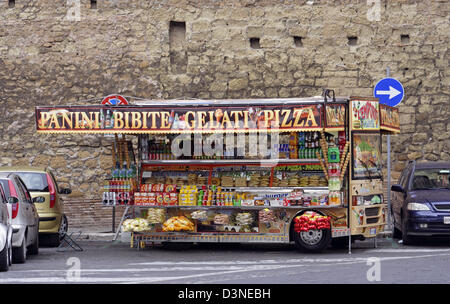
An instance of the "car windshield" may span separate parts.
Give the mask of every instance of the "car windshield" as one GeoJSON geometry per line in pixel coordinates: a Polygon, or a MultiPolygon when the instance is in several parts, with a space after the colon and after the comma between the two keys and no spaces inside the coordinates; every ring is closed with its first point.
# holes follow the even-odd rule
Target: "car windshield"
{"type": "Polygon", "coordinates": [[[24,172],[21,172],[17,173],[23,181],[28,189],[29,192],[48,192],[49,190],[46,175],[45,173],[24,172]]]}
{"type": "Polygon", "coordinates": [[[8,180],[4,179],[0,179],[0,183],[3,188],[3,189],[5,193],[6,198],[8,198],[10,195],[8,180]]]}
{"type": "Polygon", "coordinates": [[[413,184],[412,186],[413,190],[418,190],[439,189],[450,189],[450,182],[449,178],[450,174],[450,168],[430,168],[428,169],[416,169],[414,173],[413,184]]]}

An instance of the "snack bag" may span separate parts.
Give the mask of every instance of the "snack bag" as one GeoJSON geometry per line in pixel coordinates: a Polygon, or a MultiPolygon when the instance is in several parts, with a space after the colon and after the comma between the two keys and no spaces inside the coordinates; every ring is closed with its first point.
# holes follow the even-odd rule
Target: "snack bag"
{"type": "Polygon", "coordinates": [[[165,206],[169,205],[170,201],[170,194],[168,193],[164,193],[162,194],[163,196],[163,205],[165,205],[165,206]]]}
{"type": "Polygon", "coordinates": [[[156,193],[150,193],[146,194],[146,204],[151,205],[156,205],[156,193]]]}
{"type": "Polygon", "coordinates": [[[169,193],[171,192],[175,192],[176,190],[176,185],[174,184],[167,184],[169,185],[165,185],[164,188],[164,192],[169,193]]]}
{"type": "Polygon", "coordinates": [[[172,192],[170,193],[169,194],[170,198],[169,199],[169,205],[177,205],[178,203],[178,194],[176,192],[172,192]]]}
{"type": "Polygon", "coordinates": [[[164,200],[163,195],[161,192],[157,192],[159,193],[156,193],[156,205],[163,205],[164,200]]]}

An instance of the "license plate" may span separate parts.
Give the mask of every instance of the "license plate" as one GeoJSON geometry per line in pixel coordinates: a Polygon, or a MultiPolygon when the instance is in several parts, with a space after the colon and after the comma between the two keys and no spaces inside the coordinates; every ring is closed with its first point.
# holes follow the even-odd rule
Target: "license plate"
{"type": "Polygon", "coordinates": [[[444,224],[450,224],[450,217],[444,217],[444,221],[443,219],[444,224]]]}
{"type": "Polygon", "coordinates": [[[371,228],[370,231],[370,235],[376,235],[376,230],[377,232],[376,228],[371,228]]]}

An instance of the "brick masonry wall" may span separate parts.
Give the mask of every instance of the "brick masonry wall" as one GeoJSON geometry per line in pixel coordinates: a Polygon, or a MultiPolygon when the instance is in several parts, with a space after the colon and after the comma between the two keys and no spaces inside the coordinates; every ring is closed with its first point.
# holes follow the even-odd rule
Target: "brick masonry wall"
{"type": "Polygon", "coordinates": [[[193,1],[148,1],[128,0],[98,1],[96,9],[86,0],[79,2],[62,0],[18,1],[10,8],[7,1],[0,1],[0,165],[43,165],[53,168],[60,183],[73,189],[68,211],[71,222],[88,225],[110,221],[109,210],[95,203],[78,204],[74,201],[98,199],[101,182],[110,170],[110,138],[90,135],[39,135],[35,134],[34,105],[98,104],[101,97],[114,93],[143,98],[208,98],[303,97],[319,95],[324,87],[335,89],[337,95],[371,96],[374,85],[385,76],[386,68],[390,67],[391,75],[404,83],[406,98],[399,107],[402,133],[392,137],[393,179],[397,178],[407,160],[449,160],[450,151],[449,92],[449,1],[301,1],[297,0],[273,1],[213,1],[209,0],[193,1]],[[93,213],[100,215],[93,221],[93,213]]]}
{"type": "Polygon", "coordinates": [[[75,231],[78,229],[88,231],[111,232],[114,224],[115,229],[117,229],[124,211],[125,211],[125,206],[116,206],[115,211],[115,217],[113,211],[113,207],[103,206],[98,200],[78,199],[68,199],[63,201],[64,211],[68,218],[69,225],[70,229],[74,229],[75,231]],[[115,218],[113,224],[113,217],[115,218]]]}

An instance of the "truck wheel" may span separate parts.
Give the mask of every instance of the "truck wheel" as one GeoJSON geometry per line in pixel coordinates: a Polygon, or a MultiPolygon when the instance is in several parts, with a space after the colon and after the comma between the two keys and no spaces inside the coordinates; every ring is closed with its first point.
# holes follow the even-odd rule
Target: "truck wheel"
{"type": "Polygon", "coordinates": [[[309,252],[320,252],[327,248],[330,243],[331,239],[331,229],[317,229],[313,230],[298,232],[293,232],[295,243],[298,249],[309,252]]]}

